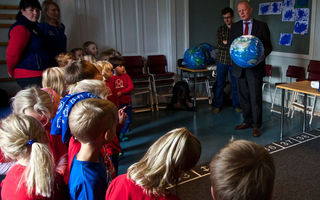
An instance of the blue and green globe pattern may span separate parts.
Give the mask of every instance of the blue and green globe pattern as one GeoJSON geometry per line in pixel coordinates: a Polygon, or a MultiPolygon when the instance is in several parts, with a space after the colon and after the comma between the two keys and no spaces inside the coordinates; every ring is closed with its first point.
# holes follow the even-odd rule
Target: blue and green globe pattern
{"type": "Polygon", "coordinates": [[[200,46],[198,47],[200,47],[205,51],[207,58],[207,65],[210,65],[214,63],[214,59],[213,55],[214,53],[214,49],[212,45],[208,43],[202,43],[198,45],[200,46]]]}
{"type": "Polygon", "coordinates": [[[207,64],[208,55],[207,54],[203,49],[204,48],[198,47],[191,47],[185,51],[184,56],[184,62],[188,68],[193,69],[203,69],[207,64]]]}
{"type": "Polygon", "coordinates": [[[255,66],[260,62],[261,62],[264,57],[264,48],[263,44],[260,39],[252,35],[243,35],[233,40],[231,45],[230,48],[230,56],[234,63],[243,68],[249,68],[255,66]]]}

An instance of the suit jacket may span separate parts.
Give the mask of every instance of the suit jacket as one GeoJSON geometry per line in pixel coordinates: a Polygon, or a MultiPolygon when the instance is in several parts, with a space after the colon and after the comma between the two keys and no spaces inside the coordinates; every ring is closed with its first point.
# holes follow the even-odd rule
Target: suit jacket
{"type": "MultiPolygon", "coordinates": [[[[271,52],[272,48],[270,37],[270,32],[267,24],[263,22],[253,19],[251,36],[252,35],[253,35],[259,38],[262,42],[264,46],[264,54],[266,58],[271,52]]],[[[231,29],[229,33],[228,44],[230,46],[233,40],[242,35],[243,35],[243,21],[241,20],[237,22],[233,24],[232,23],[231,29]]],[[[263,60],[257,65],[251,68],[247,68],[244,70],[251,70],[254,75],[262,78],[265,74],[265,60],[263,60]]],[[[238,78],[241,77],[242,71],[245,69],[238,66],[233,62],[233,67],[232,71],[234,76],[238,78]]]]}

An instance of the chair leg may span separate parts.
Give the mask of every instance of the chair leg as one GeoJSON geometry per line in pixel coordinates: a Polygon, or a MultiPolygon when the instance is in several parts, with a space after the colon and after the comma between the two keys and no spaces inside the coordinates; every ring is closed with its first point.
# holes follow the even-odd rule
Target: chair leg
{"type": "Polygon", "coordinates": [[[271,87],[271,83],[269,83],[268,86],[270,98],[271,101],[272,99],[271,87]]]}
{"type": "Polygon", "coordinates": [[[159,106],[158,103],[159,105],[158,98],[157,89],[156,88],[155,81],[153,81],[152,84],[154,96],[154,98],[156,106],[156,110],[159,111],[159,106]]]}
{"type": "Polygon", "coordinates": [[[271,110],[272,112],[274,108],[274,104],[277,91],[278,88],[276,86],[274,93],[271,105],[271,110]]]}
{"type": "Polygon", "coordinates": [[[206,79],[205,82],[206,90],[209,102],[209,104],[212,104],[212,97],[210,89],[209,80],[206,79]]]}
{"type": "Polygon", "coordinates": [[[149,92],[150,91],[149,95],[151,107],[152,113],[154,111],[154,107],[153,96],[151,86],[150,88],[149,92]]]}
{"type": "Polygon", "coordinates": [[[314,100],[311,113],[310,118],[309,125],[313,124],[312,123],[313,118],[316,105],[317,101],[317,96],[314,96],[314,100]]]}
{"type": "Polygon", "coordinates": [[[288,113],[287,115],[289,118],[291,113],[291,118],[293,118],[293,115],[295,110],[293,104],[296,100],[297,102],[298,92],[293,92],[291,96],[291,99],[288,103],[288,113]]]}

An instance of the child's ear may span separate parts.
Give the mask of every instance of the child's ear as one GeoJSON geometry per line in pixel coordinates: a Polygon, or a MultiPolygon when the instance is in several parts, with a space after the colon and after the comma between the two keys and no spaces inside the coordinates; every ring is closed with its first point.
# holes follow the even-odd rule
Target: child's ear
{"type": "Polygon", "coordinates": [[[106,142],[108,143],[112,141],[113,141],[114,138],[116,134],[116,123],[114,126],[106,131],[104,137],[106,142]]]}
{"type": "Polygon", "coordinates": [[[111,142],[113,140],[114,136],[114,134],[113,134],[111,129],[108,129],[105,133],[104,138],[107,143],[111,142]]]}

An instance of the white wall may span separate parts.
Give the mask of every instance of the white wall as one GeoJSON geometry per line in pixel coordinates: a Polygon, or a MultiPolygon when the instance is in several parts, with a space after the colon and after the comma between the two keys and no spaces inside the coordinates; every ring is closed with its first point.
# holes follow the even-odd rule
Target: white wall
{"type": "Polygon", "coordinates": [[[188,0],[97,0],[93,1],[85,0],[60,0],[58,2],[61,8],[62,16],[62,21],[66,26],[66,33],[68,37],[68,50],[77,47],[81,47],[82,43],[88,40],[94,41],[98,44],[100,52],[111,47],[117,49],[124,55],[140,55],[145,56],[155,54],[162,54],[166,55],[169,65],[168,67],[170,71],[175,71],[175,64],[178,56],[182,56],[186,48],[187,37],[186,33],[187,27],[187,22],[188,0]]]}

